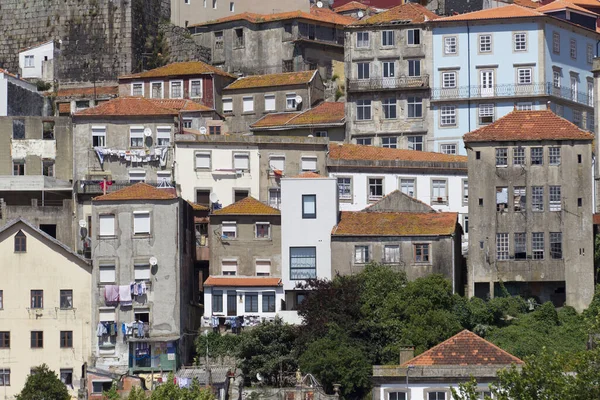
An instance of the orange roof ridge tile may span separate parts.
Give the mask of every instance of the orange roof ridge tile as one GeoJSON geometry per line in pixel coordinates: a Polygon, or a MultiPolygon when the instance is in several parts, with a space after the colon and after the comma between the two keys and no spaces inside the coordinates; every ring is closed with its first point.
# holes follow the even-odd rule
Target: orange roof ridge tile
{"type": "Polygon", "coordinates": [[[402,212],[380,211],[342,211],[340,214],[340,219],[337,225],[332,229],[332,236],[444,236],[451,235],[457,228],[458,216],[458,212],[402,212]]]}
{"type": "Polygon", "coordinates": [[[113,192],[93,198],[93,201],[124,201],[147,200],[169,200],[176,199],[177,196],[174,188],[157,188],[142,182],[140,182],[135,184],[113,192]]]}
{"type": "Polygon", "coordinates": [[[388,10],[364,19],[354,22],[354,26],[370,25],[385,24],[400,21],[407,21],[410,23],[423,23],[430,20],[440,19],[438,15],[419,4],[415,3],[404,3],[388,10]]]}
{"type": "Polygon", "coordinates": [[[386,148],[373,146],[350,144],[341,144],[331,143],[329,150],[329,158],[335,160],[340,160],[387,161],[391,161],[395,160],[402,161],[431,162],[440,162],[453,163],[459,162],[467,163],[467,157],[463,156],[432,152],[427,152],[415,150],[399,149],[386,148]]]}
{"type": "Polygon", "coordinates": [[[208,64],[201,61],[186,61],[184,62],[178,62],[167,64],[167,65],[138,73],[123,75],[118,77],[119,80],[139,78],[165,77],[172,76],[194,75],[209,74],[214,74],[234,78],[238,78],[234,75],[230,74],[223,70],[208,64]]]}
{"type": "Polygon", "coordinates": [[[505,6],[480,10],[438,19],[436,22],[455,21],[481,20],[526,17],[539,17],[544,15],[536,10],[515,4],[510,4],[505,6]]]}
{"type": "MultiPolygon", "coordinates": [[[[565,9],[569,9],[578,11],[583,12],[589,14],[598,15],[594,12],[573,3],[574,2],[563,0],[555,0],[545,5],[541,6],[536,10],[539,12],[548,12],[560,10],[565,9]]],[[[600,6],[600,4],[597,5],[600,6]]]]}
{"type": "Polygon", "coordinates": [[[341,6],[334,8],[333,11],[337,13],[354,10],[367,10],[369,7],[366,5],[357,1],[351,1],[341,6]]]}
{"type": "Polygon", "coordinates": [[[221,209],[213,211],[213,215],[281,215],[279,210],[265,204],[254,198],[249,196],[221,209]]]}
{"type": "Polygon", "coordinates": [[[318,72],[317,70],[313,70],[309,71],[293,72],[260,75],[251,75],[239,78],[223,89],[225,90],[229,90],[253,88],[281,86],[307,84],[311,82],[318,72]]]}
{"type": "Polygon", "coordinates": [[[91,87],[88,86],[84,87],[79,87],[63,88],[58,90],[56,94],[57,97],[82,96],[91,95],[118,95],[118,86],[101,86],[91,87]]]}

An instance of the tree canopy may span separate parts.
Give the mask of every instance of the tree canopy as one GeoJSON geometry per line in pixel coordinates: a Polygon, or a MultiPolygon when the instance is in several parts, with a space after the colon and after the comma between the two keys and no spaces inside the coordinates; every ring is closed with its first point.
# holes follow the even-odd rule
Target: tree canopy
{"type": "Polygon", "coordinates": [[[25,385],[20,393],[14,398],[17,400],[40,400],[44,399],[61,400],[70,400],[71,397],[64,383],[63,384],[54,371],[50,370],[46,364],[33,368],[33,373],[28,376],[25,385]]]}

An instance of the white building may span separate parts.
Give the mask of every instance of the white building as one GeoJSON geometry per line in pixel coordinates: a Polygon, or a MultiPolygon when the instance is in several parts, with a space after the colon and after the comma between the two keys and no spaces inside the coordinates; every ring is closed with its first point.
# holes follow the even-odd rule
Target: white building
{"type": "Polygon", "coordinates": [[[53,81],[54,77],[54,60],[55,46],[54,41],[48,41],[27,48],[20,52],[19,53],[19,70],[22,78],[27,79],[39,79],[45,81],[53,81]]]}
{"type": "Polygon", "coordinates": [[[258,146],[249,139],[248,143],[244,143],[244,137],[235,137],[216,135],[200,135],[187,134],[176,135],[175,152],[175,180],[181,188],[181,195],[185,200],[204,205],[209,205],[212,201],[209,196],[214,193],[220,204],[225,207],[239,200],[249,196],[259,199],[259,178],[260,174],[258,146]]]}
{"type": "Polygon", "coordinates": [[[306,282],[308,278],[322,278],[331,279],[331,230],[337,224],[338,208],[336,179],[322,176],[312,172],[306,172],[294,177],[281,179],[281,210],[282,236],[281,240],[282,274],[283,287],[285,291],[286,309],[294,309],[304,298],[305,292],[296,289],[297,284],[306,282]]]}

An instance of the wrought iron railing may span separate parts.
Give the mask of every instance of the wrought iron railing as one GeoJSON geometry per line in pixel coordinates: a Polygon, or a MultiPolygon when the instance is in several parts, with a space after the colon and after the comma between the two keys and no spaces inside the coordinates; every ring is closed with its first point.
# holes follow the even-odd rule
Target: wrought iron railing
{"type": "Polygon", "coordinates": [[[429,75],[423,75],[421,76],[409,76],[387,77],[379,77],[366,79],[348,80],[348,91],[361,91],[384,90],[390,90],[406,88],[408,89],[429,88],[429,75]]]}

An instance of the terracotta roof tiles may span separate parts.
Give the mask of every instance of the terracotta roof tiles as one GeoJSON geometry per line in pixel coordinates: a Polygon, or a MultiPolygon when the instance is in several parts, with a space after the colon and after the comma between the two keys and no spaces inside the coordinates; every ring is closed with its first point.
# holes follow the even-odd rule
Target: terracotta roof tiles
{"type": "Polygon", "coordinates": [[[334,8],[334,12],[338,13],[356,10],[367,10],[369,7],[357,1],[351,1],[341,6],[334,8]]]}
{"type": "Polygon", "coordinates": [[[345,120],[345,103],[337,102],[323,102],[315,107],[306,110],[302,112],[286,113],[280,113],[268,114],[250,126],[254,129],[270,127],[290,127],[337,124],[343,124],[345,120]]]}
{"type": "Polygon", "coordinates": [[[229,90],[253,88],[272,87],[277,86],[289,86],[307,84],[312,81],[317,72],[316,70],[314,71],[308,71],[260,75],[253,75],[239,78],[223,89],[225,90],[229,90]]]}
{"type": "Polygon", "coordinates": [[[264,287],[281,286],[282,284],[281,278],[267,277],[225,277],[209,276],[204,283],[204,286],[237,287],[264,287]]]}
{"type": "Polygon", "coordinates": [[[405,212],[390,212],[342,211],[340,215],[339,223],[332,229],[332,236],[438,236],[451,235],[456,229],[458,213],[454,212],[427,213],[405,212]]]}
{"type": "Polygon", "coordinates": [[[562,0],[554,0],[554,1],[538,8],[537,9],[538,12],[544,12],[544,13],[548,12],[557,11],[565,9],[573,10],[581,12],[588,14],[592,14],[596,15],[595,13],[578,5],[574,4],[570,1],[562,0]]]}
{"type": "Polygon", "coordinates": [[[232,78],[236,78],[236,76],[228,73],[218,68],[200,61],[188,61],[186,62],[181,62],[173,63],[150,70],[139,73],[120,76],[118,79],[121,80],[139,78],[153,78],[179,76],[210,74],[214,74],[232,78]]]}
{"type": "Polygon", "coordinates": [[[416,357],[402,364],[402,366],[436,366],[440,365],[453,366],[483,366],[500,365],[523,364],[523,361],[498,347],[490,342],[467,330],[464,330],[459,333],[416,357]]]}
{"type": "Polygon", "coordinates": [[[395,149],[371,146],[348,144],[337,144],[331,143],[329,150],[329,158],[336,160],[347,160],[380,161],[384,160],[389,161],[394,160],[432,162],[444,162],[448,163],[461,162],[467,162],[467,156],[449,155],[440,153],[401,149],[395,149]]]}
{"type": "Polygon", "coordinates": [[[423,23],[427,21],[440,18],[438,15],[419,4],[413,3],[405,3],[380,13],[356,22],[352,25],[374,25],[394,23],[400,21],[404,21],[408,23],[423,23]]]}
{"type": "Polygon", "coordinates": [[[113,116],[175,116],[182,111],[212,111],[210,108],[194,102],[190,100],[180,99],[150,99],[138,97],[118,97],[94,107],[76,112],[74,116],[94,117],[113,116]]]}
{"type": "Polygon", "coordinates": [[[525,7],[513,4],[504,6],[466,13],[438,19],[439,22],[452,21],[486,20],[495,19],[501,19],[521,17],[538,17],[543,15],[535,10],[525,7]]]}
{"type": "Polygon", "coordinates": [[[211,108],[198,103],[191,100],[183,99],[153,99],[151,100],[161,107],[165,108],[182,111],[214,111],[211,108]]]}
{"type": "Polygon", "coordinates": [[[92,87],[76,87],[61,89],[58,90],[56,94],[57,97],[87,97],[96,95],[97,96],[118,96],[118,86],[97,86],[96,88],[92,87]]]}
{"type": "Polygon", "coordinates": [[[292,178],[303,179],[316,179],[329,178],[326,176],[324,176],[317,173],[311,171],[307,171],[295,176],[290,177],[292,178]]]}
{"type": "Polygon", "coordinates": [[[260,119],[250,126],[252,128],[256,128],[277,127],[284,126],[292,119],[296,116],[300,115],[302,112],[284,112],[282,113],[270,113],[266,115],[260,119]]]}
{"type": "Polygon", "coordinates": [[[280,215],[280,211],[261,202],[257,200],[252,197],[247,197],[234,203],[228,206],[213,212],[213,215],[280,215]]]}
{"type": "Polygon", "coordinates": [[[514,0],[514,4],[516,4],[525,7],[535,9],[539,7],[540,7],[540,5],[539,1],[527,0],[514,0]]]}
{"type": "Polygon", "coordinates": [[[58,103],[58,108],[59,114],[71,113],[71,105],[69,102],[65,102],[63,103],[58,103]]]}
{"type": "Polygon", "coordinates": [[[157,188],[142,182],[141,182],[107,194],[93,198],[94,201],[124,201],[147,200],[169,200],[178,198],[173,188],[157,188]]]}
{"type": "Polygon", "coordinates": [[[468,133],[463,136],[464,142],[509,141],[565,140],[591,140],[595,137],[589,133],[581,129],[567,120],[558,116],[549,110],[531,111],[517,111],[515,110],[491,124],[468,133]]]}

